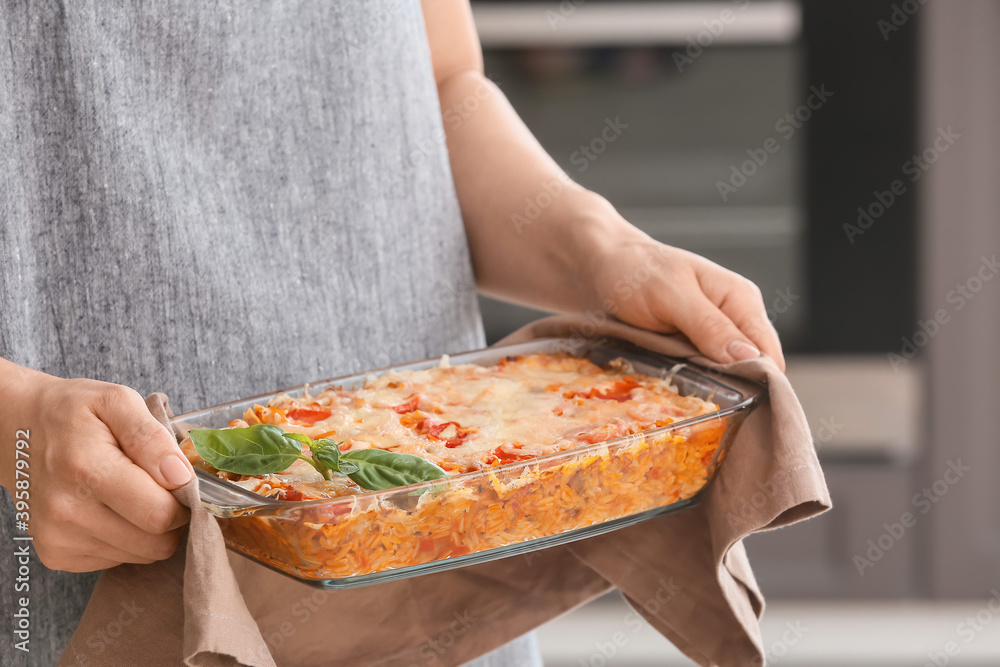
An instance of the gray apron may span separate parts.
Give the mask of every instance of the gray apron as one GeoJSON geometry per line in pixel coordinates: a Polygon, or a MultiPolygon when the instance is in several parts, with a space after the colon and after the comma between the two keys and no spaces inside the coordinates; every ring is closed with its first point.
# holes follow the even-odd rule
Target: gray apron
{"type": "MultiPolygon", "coordinates": [[[[8,0],[0,6],[0,303],[0,357],[59,376],[93,378],[129,385],[143,394],[164,390],[178,413],[281,387],[417,358],[480,347],[484,342],[466,240],[451,176],[419,3],[385,0],[358,2],[259,1],[59,2],[8,0]]],[[[0,664],[52,664],[76,626],[96,577],[46,571],[36,560],[30,574],[31,654],[14,650],[8,641],[14,590],[4,583],[0,664]]],[[[530,639],[487,664],[531,665],[537,659],[530,639]]],[[[6,493],[0,497],[0,544],[11,545],[13,509],[6,493]]],[[[11,548],[0,549],[0,572],[16,571],[11,548]]]]}

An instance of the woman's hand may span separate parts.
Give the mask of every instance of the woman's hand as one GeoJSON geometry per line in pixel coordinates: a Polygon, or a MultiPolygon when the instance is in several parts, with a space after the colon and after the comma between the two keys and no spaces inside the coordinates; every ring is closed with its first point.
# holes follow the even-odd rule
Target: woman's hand
{"type": "Polygon", "coordinates": [[[766,315],[759,290],[746,279],[694,254],[659,244],[626,222],[606,200],[572,181],[535,140],[502,93],[484,74],[481,51],[469,3],[463,0],[424,0],[423,9],[453,174],[480,291],[494,297],[556,312],[577,312],[600,308],[628,323],[659,332],[683,332],[706,355],[722,363],[756,357],[761,350],[785,368],[778,337],[766,315]]]}
{"type": "Polygon", "coordinates": [[[0,359],[0,397],[5,403],[0,440],[5,448],[0,480],[16,500],[26,499],[29,510],[29,525],[37,554],[44,565],[52,569],[79,572],[103,569],[123,563],[149,563],[169,557],[174,551],[190,512],[168,492],[189,482],[194,472],[168,431],[152,417],[140,395],[127,387],[90,380],[64,380],[26,369],[0,359]],[[29,431],[29,483],[17,487],[12,440],[19,429],[29,431]]]}
{"type": "Polygon", "coordinates": [[[596,295],[596,303],[622,321],[635,326],[663,333],[682,332],[707,357],[725,363],[755,358],[762,352],[771,357],[783,372],[785,364],[778,336],[767,315],[760,291],[751,281],[698,255],[662,244],[642,234],[628,233],[623,241],[603,243],[590,262],[590,287],[596,295]]]}

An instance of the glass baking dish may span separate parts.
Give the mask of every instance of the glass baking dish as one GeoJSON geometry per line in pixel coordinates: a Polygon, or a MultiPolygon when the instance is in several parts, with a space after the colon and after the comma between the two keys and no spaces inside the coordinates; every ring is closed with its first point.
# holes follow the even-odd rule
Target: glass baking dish
{"type": "MultiPolygon", "coordinates": [[[[525,553],[601,534],[696,504],[713,479],[739,426],[759,401],[765,388],[757,383],[711,371],[613,339],[553,338],[453,355],[451,364],[493,364],[510,355],[566,351],[601,365],[622,357],[639,373],[669,379],[682,396],[694,395],[717,405],[719,410],[650,430],[527,460],[413,485],[331,499],[284,501],[261,496],[198,469],[202,503],[218,518],[228,547],[280,572],[321,588],[344,589],[418,575],[525,553]]],[[[223,428],[255,404],[265,404],[279,392],[298,397],[306,388],[302,386],[181,415],[171,421],[180,439],[189,428],[223,428]]],[[[360,388],[371,373],[436,367],[439,358],[309,384],[312,393],[331,387],[360,388]]]]}

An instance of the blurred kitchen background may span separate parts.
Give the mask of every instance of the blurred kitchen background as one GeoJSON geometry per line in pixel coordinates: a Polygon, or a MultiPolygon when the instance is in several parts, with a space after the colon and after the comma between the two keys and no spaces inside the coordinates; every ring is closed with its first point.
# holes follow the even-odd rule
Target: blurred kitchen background
{"type": "MultiPolygon", "coordinates": [[[[994,420],[1000,409],[1000,284],[995,259],[1000,243],[1000,3],[988,0],[735,0],[728,2],[612,2],[605,0],[504,1],[473,2],[489,76],[501,87],[530,128],[572,178],[608,197],[626,217],[660,241],[697,252],[754,280],[760,286],[788,355],[788,373],[808,413],[836,509],[802,525],[753,537],[747,545],[757,577],[769,601],[762,628],[770,664],[811,666],[1000,665],[1000,540],[1000,438],[994,420]]],[[[538,632],[548,667],[692,665],[652,630],[633,631],[622,600],[611,595],[546,626],[538,632]]],[[[542,313],[483,299],[483,312],[490,343],[542,313]]]]}

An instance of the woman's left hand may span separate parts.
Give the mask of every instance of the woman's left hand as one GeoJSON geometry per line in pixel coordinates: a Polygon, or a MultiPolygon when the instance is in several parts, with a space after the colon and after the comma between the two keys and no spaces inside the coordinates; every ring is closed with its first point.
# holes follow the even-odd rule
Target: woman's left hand
{"type": "Polygon", "coordinates": [[[644,235],[630,235],[628,239],[606,246],[590,263],[591,288],[600,307],[623,322],[642,328],[664,333],[683,333],[707,357],[725,363],[756,358],[763,352],[784,372],[785,364],[778,336],[768,317],[760,290],[753,282],[698,255],[660,243],[644,235]]]}

